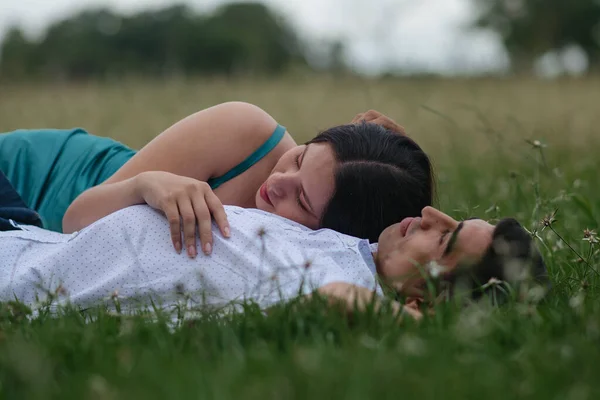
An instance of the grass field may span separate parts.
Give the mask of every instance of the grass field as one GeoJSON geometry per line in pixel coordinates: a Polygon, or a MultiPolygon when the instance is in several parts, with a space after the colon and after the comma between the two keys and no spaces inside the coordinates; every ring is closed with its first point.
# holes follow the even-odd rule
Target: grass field
{"type": "Polygon", "coordinates": [[[498,310],[477,304],[463,310],[452,304],[442,305],[420,324],[398,324],[389,315],[364,313],[349,321],[314,302],[298,308],[280,307],[267,317],[253,309],[240,315],[219,319],[211,315],[172,331],[164,322],[112,316],[100,312],[89,315],[68,310],[58,319],[42,314],[29,321],[24,312],[7,303],[0,307],[0,392],[3,398],[117,399],[134,398],[243,398],[254,399],[313,398],[492,399],[525,398],[582,400],[600,398],[600,283],[598,265],[600,245],[584,240],[584,229],[597,230],[600,219],[600,192],[597,175],[599,169],[600,79],[568,80],[550,82],[530,80],[389,80],[369,81],[298,77],[272,81],[188,81],[18,86],[6,84],[0,88],[0,132],[19,128],[80,126],[96,134],[110,136],[138,148],[175,121],[195,111],[223,101],[244,100],[261,106],[287,127],[299,142],[308,139],[320,130],[349,120],[357,113],[373,107],[400,121],[433,157],[438,175],[439,207],[457,218],[476,216],[494,221],[503,216],[515,216],[536,235],[552,277],[555,290],[544,304],[510,304],[498,310]],[[557,210],[555,222],[547,228],[541,224],[542,219],[557,210]]]}

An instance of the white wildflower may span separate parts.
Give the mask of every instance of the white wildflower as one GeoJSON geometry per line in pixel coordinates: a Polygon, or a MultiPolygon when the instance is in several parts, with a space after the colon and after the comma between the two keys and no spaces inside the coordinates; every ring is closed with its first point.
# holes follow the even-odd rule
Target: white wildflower
{"type": "Polygon", "coordinates": [[[426,270],[431,277],[435,279],[439,277],[440,275],[446,271],[446,268],[435,261],[430,261],[425,266],[426,270]]]}

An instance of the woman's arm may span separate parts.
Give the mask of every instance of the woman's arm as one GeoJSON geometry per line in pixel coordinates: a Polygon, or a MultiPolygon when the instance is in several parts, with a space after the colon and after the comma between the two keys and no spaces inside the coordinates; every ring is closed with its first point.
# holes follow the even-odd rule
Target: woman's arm
{"type": "MultiPolygon", "coordinates": [[[[196,220],[206,219],[205,206],[196,214],[194,205],[204,201],[210,210],[210,201],[202,199],[210,197],[218,214],[222,208],[220,202],[214,205],[216,196],[202,183],[210,178],[222,175],[253,152],[271,135],[277,124],[271,116],[258,107],[247,103],[233,102],[218,105],[194,114],[176,123],[151,141],[105,182],[84,192],[73,201],[63,219],[63,231],[67,233],[78,230],[113,212],[129,206],[154,200],[153,206],[166,212],[175,208],[178,217],[170,217],[173,223],[172,231],[182,232],[178,227],[180,214],[184,219],[185,246],[195,243],[196,220]],[[176,181],[172,175],[142,174],[149,171],[161,171],[187,178],[176,181]],[[177,203],[177,199],[184,195],[190,195],[183,206],[177,203]],[[185,221],[194,221],[187,229],[185,221]]],[[[203,246],[213,241],[209,221],[202,221],[201,236],[203,246]]],[[[223,225],[224,210],[222,211],[220,225],[222,231],[227,227],[223,225]]],[[[173,237],[176,246],[177,240],[173,237]]]]}

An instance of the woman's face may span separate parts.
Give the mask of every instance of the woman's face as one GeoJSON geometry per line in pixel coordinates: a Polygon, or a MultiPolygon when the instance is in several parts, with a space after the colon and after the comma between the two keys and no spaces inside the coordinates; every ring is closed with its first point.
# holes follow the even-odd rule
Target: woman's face
{"type": "Polygon", "coordinates": [[[334,154],[329,144],[323,143],[314,143],[314,144],[298,146],[285,153],[280,159],[267,179],[256,193],[255,199],[257,208],[292,220],[312,229],[317,229],[325,208],[333,195],[335,182],[334,175],[336,163],[334,154]]]}

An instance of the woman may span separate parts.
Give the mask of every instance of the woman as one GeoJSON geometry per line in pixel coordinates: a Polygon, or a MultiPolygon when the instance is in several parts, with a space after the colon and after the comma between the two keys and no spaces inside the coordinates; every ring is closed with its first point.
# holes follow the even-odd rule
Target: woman
{"type": "MultiPolygon", "coordinates": [[[[417,215],[421,208],[431,203],[433,185],[429,160],[419,147],[407,137],[395,134],[377,124],[350,124],[327,130],[305,145],[298,146],[284,128],[260,108],[246,103],[235,102],[222,104],[196,113],[173,125],[136,153],[109,139],[91,139],[79,131],[52,132],[66,138],[60,142],[45,135],[46,145],[34,142],[42,137],[43,133],[21,132],[5,135],[0,143],[3,154],[1,167],[29,205],[42,214],[55,216],[76,196],[64,215],[63,226],[65,233],[78,230],[115,211],[134,204],[145,203],[163,211],[169,219],[173,244],[179,252],[184,245],[191,257],[196,256],[195,235],[198,226],[203,251],[208,254],[212,249],[211,216],[215,219],[224,236],[230,235],[222,204],[262,209],[290,219],[314,229],[325,227],[375,241],[385,227],[407,216],[417,215]],[[49,169],[37,168],[35,152],[41,145],[47,154],[56,154],[49,169]]],[[[355,120],[378,122],[393,126],[393,122],[376,112],[357,116],[355,120]]]]}

